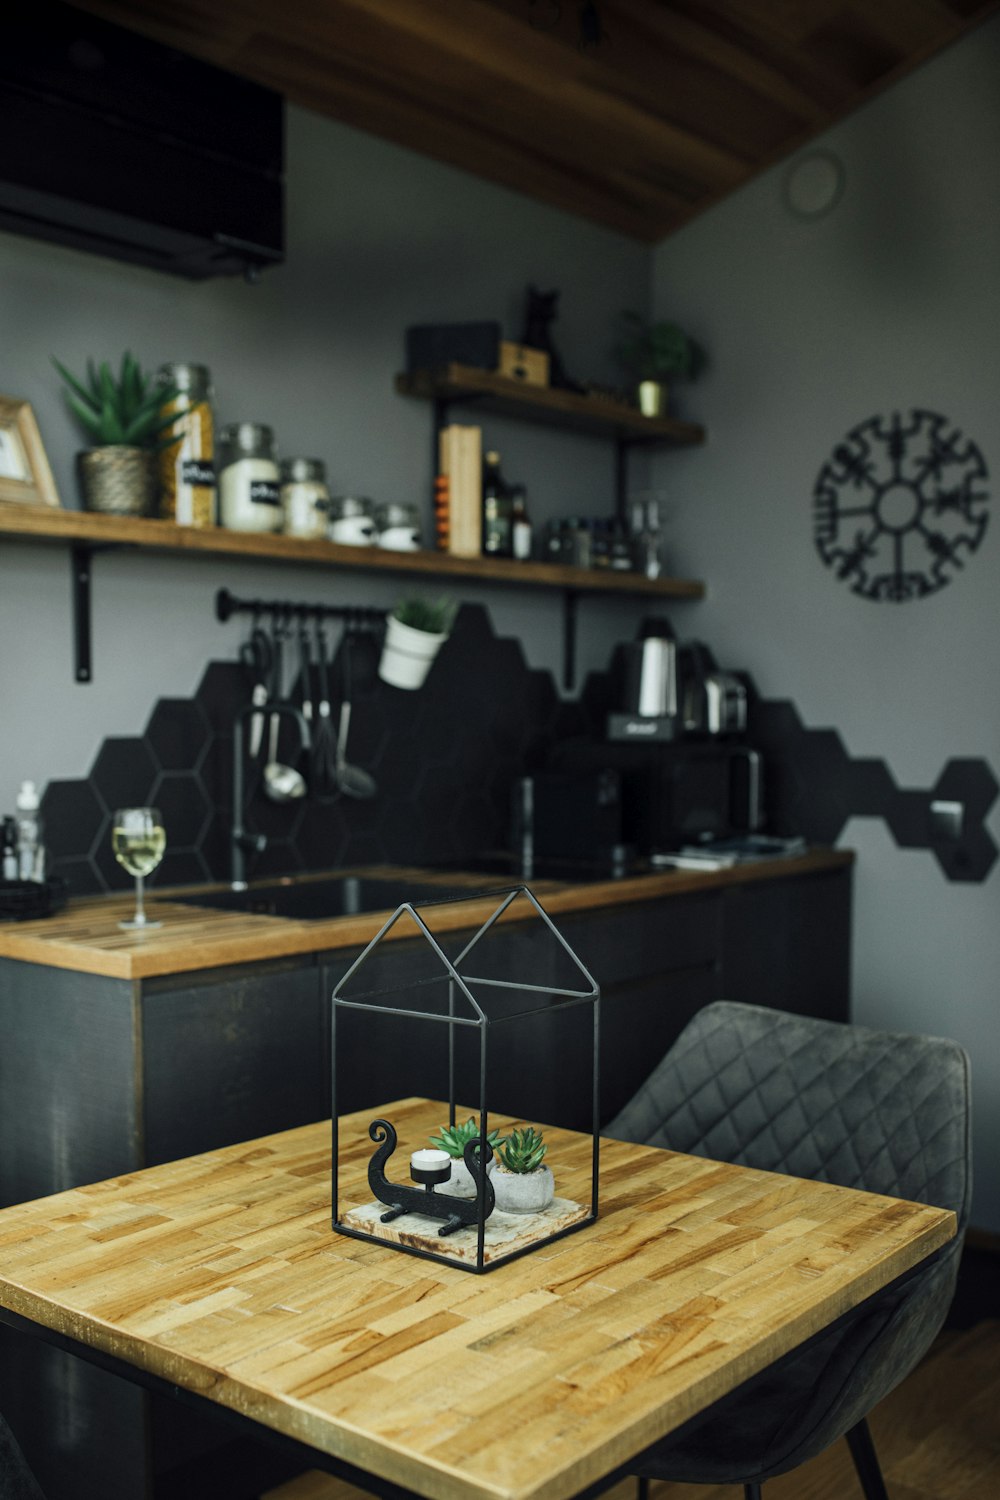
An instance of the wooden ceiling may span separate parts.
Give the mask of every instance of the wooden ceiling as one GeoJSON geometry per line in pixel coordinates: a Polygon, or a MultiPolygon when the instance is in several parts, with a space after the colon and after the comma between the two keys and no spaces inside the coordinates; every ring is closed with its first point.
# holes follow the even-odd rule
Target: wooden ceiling
{"type": "Polygon", "coordinates": [[[655,242],[823,130],[998,8],[994,0],[597,0],[76,0],[86,10],[278,90],[295,103],[643,241],[655,242]]]}

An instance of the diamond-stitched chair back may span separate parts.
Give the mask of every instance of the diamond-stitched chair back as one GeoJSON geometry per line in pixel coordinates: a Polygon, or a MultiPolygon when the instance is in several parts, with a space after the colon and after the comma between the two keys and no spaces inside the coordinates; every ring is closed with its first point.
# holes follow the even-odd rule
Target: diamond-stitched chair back
{"type": "Polygon", "coordinates": [[[716,1002],[698,1012],[638,1092],[602,1132],[607,1136],[927,1203],[956,1212],[958,1236],[911,1275],[877,1293],[847,1318],[768,1369],[687,1435],[657,1444],[636,1460],[635,1472],[646,1477],[694,1483],[744,1483],[747,1496],[757,1496],[761,1481],[794,1468],[846,1434],[868,1497],[884,1496],[865,1417],[917,1364],[942,1326],[953,1295],[971,1196],[969,1059],[959,1044],[944,1038],[885,1032],[731,1002],[716,1002]]]}
{"type": "Polygon", "coordinates": [[[708,1005],[694,1017],[651,1076],[603,1133],[619,1138],[954,1209],[964,1229],[969,1207],[967,1061],[959,1044],[945,1039],[879,1031],[725,1001],[708,1005]]]}

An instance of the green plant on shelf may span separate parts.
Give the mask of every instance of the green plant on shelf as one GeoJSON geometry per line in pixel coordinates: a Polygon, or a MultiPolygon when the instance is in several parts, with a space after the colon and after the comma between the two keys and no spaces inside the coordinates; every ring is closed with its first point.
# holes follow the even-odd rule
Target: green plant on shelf
{"type": "Polygon", "coordinates": [[[69,407],[86,436],[94,446],[134,447],[157,451],[176,439],[164,436],[176,421],[176,413],[164,417],[163,407],[177,398],[176,387],[156,383],[152,376],[144,374],[131,353],[125,351],[117,377],[106,360],[99,365],[88,359],[86,380],[79,379],[54,357],[52,362],[66,384],[65,396],[69,407]]]}
{"type": "Polygon", "coordinates": [[[705,363],[704,350],[674,322],[666,321],[651,322],[634,310],[621,313],[622,339],[615,351],[618,361],[637,380],[664,380],[670,376],[692,379],[699,374],[705,363]]]}

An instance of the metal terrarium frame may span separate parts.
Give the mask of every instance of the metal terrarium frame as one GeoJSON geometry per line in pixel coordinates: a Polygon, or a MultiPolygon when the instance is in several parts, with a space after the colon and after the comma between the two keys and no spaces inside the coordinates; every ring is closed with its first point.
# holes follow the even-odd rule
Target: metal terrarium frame
{"type": "Polygon", "coordinates": [[[332,1228],[339,1233],[480,1274],[593,1223],[598,1216],[600,988],[527,886],[520,886],[400,905],[337,983],[331,995],[332,1212],[332,1228]],[[462,1259],[410,1242],[389,1240],[346,1222],[341,1211],[339,1154],[341,1130],[337,1107],[338,1053],[338,1013],[345,1009],[448,1026],[448,1106],[450,1127],[456,1124],[456,1036],[460,1027],[478,1032],[478,1135],[465,1146],[464,1161],[475,1185],[475,1197],[463,1200],[440,1190],[450,1173],[450,1165],[441,1172],[410,1169],[417,1187],[391,1183],[383,1171],[398,1141],[390,1120],[379,1117],[371,1121],[368,1134],[376,1146],[368,1166],[368,1183],[375,1198],[388,1209],[380,1217],[383,1223],[413,1212],[441,1224],[436,1236],[443,1239],[462,1227],[477,1229],[475,1258],[462,1259]],[[495,1028],[513,1026],[541,1013],[541,1005],[491,1017],[482,990],[522,991],[549,998],[546,1015],[588,1004],[591,1008],[591,1177],[589,1210],[580,1205],[581,1217],[512,1250],[486,1259],[487,1222],[493,1210],[494,1194],[485,1166],[490,1158],[488,1090],[489,1039],[495,1028]],[[583,979],[579,988],[470,974],[467,967],[483,940],[519,897],[525,899],[583,979]],[[404,916],[409,917],[442,967],[431,976],[365,990],[348,998],[343,992],[404,916]],[[477,902],[499,897],[497,906],[453,959],[447,955],[417,908],[477,902]],[[420,990],[447,980],[447,1011],[419,1009],[420,990]],[[409,1004],[384,1004],[384,996],[396,994],[409,999],[409,1004]],[[463,999],[469,1014],[460,1011],[463,999]]]}

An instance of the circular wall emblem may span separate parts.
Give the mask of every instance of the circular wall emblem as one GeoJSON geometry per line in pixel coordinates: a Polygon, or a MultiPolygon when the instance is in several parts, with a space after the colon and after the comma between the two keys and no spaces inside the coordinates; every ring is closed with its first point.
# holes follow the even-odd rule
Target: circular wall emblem
{"type": "Polygon", "coordinates": [[[813,494],[815,542],[824,563],[857,594],[878,601],[900,602],[925,596],[944,587],[980,545],[988,522],[987,468],[978,447],[938,413],[913,409],[906,421],[898,414],[873,417],[853,428],[837,446],[818,474],[813,494]]]}

